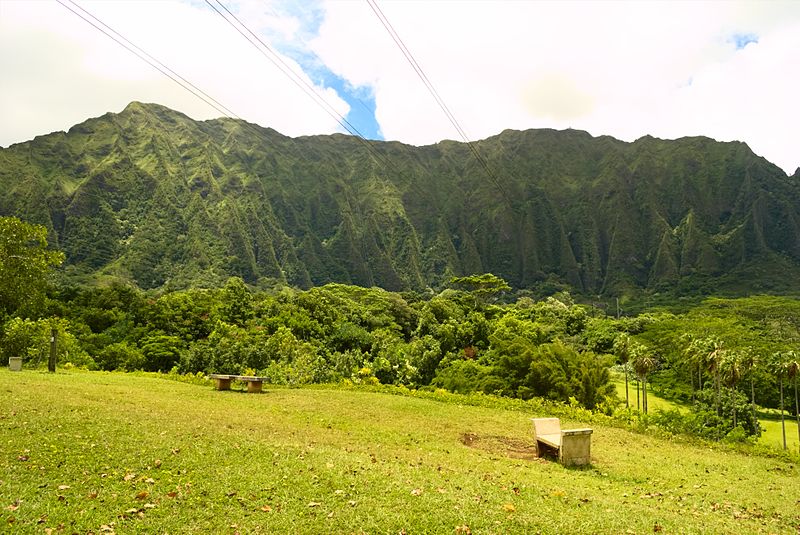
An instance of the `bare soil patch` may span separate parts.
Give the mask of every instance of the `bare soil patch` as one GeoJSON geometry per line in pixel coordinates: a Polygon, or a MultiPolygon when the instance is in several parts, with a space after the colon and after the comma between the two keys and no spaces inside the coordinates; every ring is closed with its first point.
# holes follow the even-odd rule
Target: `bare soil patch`
{"type": "Polygon", "coordinates": [[[537,451],[534,444],[518,437],[508,437],[493,435],[481,435],[474,433],[463,433],[460,438],[461,443],[468,447],[503,455],[512,458],[533,461],[538,459],[537,451]]]}

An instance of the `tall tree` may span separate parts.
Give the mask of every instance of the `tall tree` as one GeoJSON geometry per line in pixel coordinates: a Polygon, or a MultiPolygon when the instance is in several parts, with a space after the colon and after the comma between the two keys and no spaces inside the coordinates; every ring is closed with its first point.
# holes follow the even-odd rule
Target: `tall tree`
{"type": "Polygon", "coordinates": [[[490,273],[461,277],[454,277],[449,281],[449,285],[454,288],[464,290],[474,295],[477,301],[481,303],[486,303],[495,298],[504,292],[511,290],[511,288],[505,280],[490,273]]]}
{"type": "Polygon", "coordinates": [[[741,364],[745,375],[749,377],[751,396],[751,407],[754,420],[756,417],[755,394],[755,385],[754,387],[755,379],[755,371],[759,363],[759,358],[756,353],[752,348],[744,348],[741,353],[741,364]]]}
{"type": "Polygon", "coordinates": [[[735,401],[731,404],[732,410],[733,427],[737,427],[736,400],[736,387],[742,376],[742,356],[739,352],[733,351],[729,351],[724,354],[720,364],[720,374],[724,382],[731,392],[731,398],[735,401]]]}
{"type": "Polygon", "coordinates": [[[28,224],[15,217],[0,217],[0,320],[4,317],[18,313],[33,315],[42,301],[47,284],[47,277],[52,267],[60,265],[65,258],[62,252],[48,249],[47,240],[47,230],[44,226],[28,224]]]}
{"type": "Polygon", "coordinates": [[[780,409],[782,433],[783,445],[783,449],[786,450],[787,448],[784,409],[784,379],[787,373],[787,354],[782,352],[776,352],[771,356],[770,363],[770,371],[779,379],[780,397],[780,409]]]}
{"type": "Polygon", "coordinates": [[[614,341],[613,350],[616,357],[623,367],[625,379],[626,408],[629,408],[629,396],[628,373],[629,363],[631,355],[631,341],[629,335],[626,333],[620,333],[614,341]]]}
{"type": "Polygon", "coordinates": [[[636,344],[632,349],[632,365],[637,376],[642,384],[642,408],[645,413],[648,413],[647,382],[647,377],[655,368],[656,364],[656,360],[649,348],[641,344],[636,344]]]}
{"type": "Polygon", "coordinates": [[[797,425],[799,446],[800,448],[800,400],[798,397],[798,378],[800,375],[800,360],[794,351],[790,351],[787,356],[786,367],[786,372],[787,378],[793,381],[795,398],[795,416],[797,425]]]}

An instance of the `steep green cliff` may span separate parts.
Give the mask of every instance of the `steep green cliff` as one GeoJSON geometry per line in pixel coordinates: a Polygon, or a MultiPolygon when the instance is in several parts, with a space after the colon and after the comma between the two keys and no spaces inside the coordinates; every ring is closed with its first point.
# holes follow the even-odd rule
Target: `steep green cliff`
{"type": "Polygon", "coordinates": [[[706,138],[685,138],[673,141],[644,137],[631,144],[574,130],[507,131],[475,144],[493,172],[489,177],[465,144],[448,141],[418,148],[395,142],[370,142],[372,153],[356,138],[340,135],[288,138],[273,130],[228,119],[198,122],[159,105],[132,103],[122,112],[89,120],[72,128],[0,150],[0,215],[13,215],[48,226],[51,243],[67,252],[68,272],[74,276],[127,278],[144,288],[218,284],[234,274],[252,283],[280,281],[303,287],[334,281],[396,290],[439,285],[452,276],[491,271],[517,288],[568,285],[580,293],[611,295],[637,288],[683,291],[796,291],[800,260],[800,171],[791,177],[738,142],[722,143],[706,138]]]}

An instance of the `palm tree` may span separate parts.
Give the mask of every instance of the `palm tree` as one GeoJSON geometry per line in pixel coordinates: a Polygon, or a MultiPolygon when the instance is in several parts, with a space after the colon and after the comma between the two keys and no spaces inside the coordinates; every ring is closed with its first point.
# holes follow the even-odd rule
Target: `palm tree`
{"type": "Polygon", "coordinates": [[[656,367],[656,361],[648,348],[638,343],[634,348],[632,355],[633,359],[632,364],[637,376],[642,381],[642,392],[643,400],[642,407],[645,414],[648,412],[647,391],[647,376],[656,367]]]}
{"type": "Polygon", "coordinates": [[[751,405],[754,421],[756,420],[755,392],[754,389],[754,373],[759,363],[759,359],[755,352],[752,348],[748,348],[742,351],[742,359],[741,364],[745,374],[749,376],[751,391],[751,405]]]}
{"type": "Polygon", "coordinates": [[[726,385],[730,388],[733,401],[732,406],[733,426],[735,429],[737,425],[736,402],[736,387],[742,375],[742,356],[739,352],[730,351],[723,354],[722,359],[719,365],[721,371],[721,375],[726,385]]]}
{"type": "Polygon", "coordinates": [[[780,410],[782,431],[783,445],[784,450],[787,449],[784,414],[784,395],[783,380],[787,370],[786,361],[788,360],[786,354],[781,352],[775,352],[771,357],[770,364],[770,368],[773,374],[779,379],[780,389],[780,410]]]}
{"type": "Polygon", "coordinates": [[[613,350],[619,361],[623,366],[625,380],[626,408],[629,408],[628,368],[628,364],[630,359],[630,337],[625,333],[620,333],[614,342],[613,346],[613,350]]]}
{"type": "Polygon", "coordinates": [[[785,362],[786,368],[786,374],[789,379],[791,379],[794,385],[795,401],[795,413],[798,431],[798,439],[800,443],[800,403],[798,397],[798,376],[800,376],[800,362],[797,355],[794,351],[789,351],[787,355],[787,361],[785,362]]]}
{"type": "Polygon", "coordinates": [[[689,341],[684,351],[685,360],[689,373],[690,381],[692,389],[692,401],[694,404],[695,398],[695,391],[694,370],[697,369],[698,373],[698,383],[697,390],[702,390],[702,374],[703,364],[707,352],[705,349],[705,339],[696,338],[690,334],[685,334],[682,338],[689,341]]]}
{"type": "Polygon", "coordinates": [[[715,337],[709,337],[708,342],[708,348],[709,352],[706,358],[706,363],[708,371],[712,374],[715,380],[716,396],[715,404],[716,404],[717,415],[720,416],[720,392],[721,386],[720,365],[727,351],[723,347],[723,342],[715,337]]]}

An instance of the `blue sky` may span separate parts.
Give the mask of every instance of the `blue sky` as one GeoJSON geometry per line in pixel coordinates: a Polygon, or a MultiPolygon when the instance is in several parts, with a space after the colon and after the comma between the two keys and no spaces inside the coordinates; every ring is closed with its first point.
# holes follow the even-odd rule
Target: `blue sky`
{"type": "MultiPolygon", "coordinates": [[[[800,144],[794,130],[800,121],[800,68],[800,1],[609,1],[375,0],[471,139],[483,139],[507,129],[574,128],[631,142],[645,134],[667,139],[703,135],[722,141],[743,140],[755,152],[793,174],[800,163],[800,144]]],[[[224,115],[161,74],[54,1],[0,0],[0,145],[5,146],[75,125],[89,118],[123,110],[131,101],[160,103],[202,121],[224,115]]],[[[365,0],[221,0],[299,71],[295,74],[366,137],[422,145],[459,137],[365,0]]],[[[344,129],[290,80],[202,0],[75,0],[82,6],[243,118],[291,136],[339,133],[344,129]]]]}
{"type": "Polygon", "coordinates": [[[743,49],[749,44],[753,43],[757,44],[759,41],[758,35],[751,33],[736,33],[731,36],[730,40],[735,46],[737,50],[743,49]]]}
{"type": "Polygon", "coordinates": [[[330,70],[318,56],[311,50],[309,43],[317,37],[325,16],[325,9],[319,1],[299,2],[292,0],[282,0],[268,5],[265,9],[271,13],[280,17],[291,17],[300,23],[293,40],[285,40],[277,31],[269,34],[271,43],[283,54],[296,61],[315,84],[333,89],[348,103],[350,110],[346,117],[347,127],[352,126],[362,137],[375,140],[384,140],[375,116],[376,104],[372,89],[366,86],[356,87],[330,70]]]}

